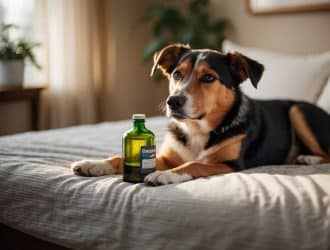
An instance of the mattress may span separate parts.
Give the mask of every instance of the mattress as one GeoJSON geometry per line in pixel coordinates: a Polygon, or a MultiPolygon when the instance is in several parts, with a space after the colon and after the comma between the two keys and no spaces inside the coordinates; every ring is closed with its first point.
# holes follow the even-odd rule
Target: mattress
{"type": "MultiPolygon", "coordinates": [[[[125,183],[119,175],[96,177],[82,177],[73,175],[70,170],[70,162],[88,158],[97,159],[121,152],[121,134],[132,126],[130,121],[119,121],[40,132],[33,132],[0,138],[0,222],[15,229],[44,240],[74,249],[241,249],[330,249],[330,164],[310,166],[289,165],[273,166],[265,166],[240,172],[197,179],[183,183],[154,187],[138,184],[125,183]]],[[[166,130],[166,120],[161,117],[147,119],[147,125],[156,135],[158,147],[166,130]]]]}

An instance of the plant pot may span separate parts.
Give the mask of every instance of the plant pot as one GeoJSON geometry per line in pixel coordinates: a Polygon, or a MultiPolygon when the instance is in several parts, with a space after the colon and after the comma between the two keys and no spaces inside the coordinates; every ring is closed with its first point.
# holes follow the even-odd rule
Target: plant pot
{"type": "Polygon", "coordinates": [[[23,85],[24,71],[24,60],[0,60],[0,87],[22,87],[23,85]]]}

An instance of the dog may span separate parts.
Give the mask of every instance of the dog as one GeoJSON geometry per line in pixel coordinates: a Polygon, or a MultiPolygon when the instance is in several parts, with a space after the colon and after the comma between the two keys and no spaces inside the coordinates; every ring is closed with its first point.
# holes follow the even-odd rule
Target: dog
{"type": "MultiPolygon", "coordinates": [[[[330,162],[330,115],[315,105],[300,101],[288,100],[255,100],[248,97],[240,91],[240,85],[248,79],[256,89],[265,67],[258,62],[237,52],[225,54],[215,50],[205,49],[196,50],[185,44],[173,44],[163,48],[160,52],[155,54],[151,77],[159,68],[169,81],[169,95],[166,101],[166,115],[171,120],[160,151],[156,159],[156,171],[146,176],[145,182],[154,185],[161,185],[188,181],[196,178],[229,173],[259,166],[296,163],[311,164],[330,162]]],[[[107,159],[99,160],[84,160],[73,163],[72,168],[74,174],[85,176],[98,176],[112,174],[119,174],[123,172],[123,160],[121,156],[114,156],[107,159]]]]}

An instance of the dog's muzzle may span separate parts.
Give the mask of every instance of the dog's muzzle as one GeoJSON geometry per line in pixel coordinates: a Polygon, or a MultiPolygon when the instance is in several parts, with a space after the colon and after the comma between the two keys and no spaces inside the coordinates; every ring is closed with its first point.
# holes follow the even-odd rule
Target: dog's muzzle
{"type": "Polygon", "coordinates": [[[181,95],[178,95],[174,96],[169,96],[167,99],[167,104],[172,111],[177,111],[181,109],[184,105],[186,102],[187,98],[185,96],[181,95]]]}

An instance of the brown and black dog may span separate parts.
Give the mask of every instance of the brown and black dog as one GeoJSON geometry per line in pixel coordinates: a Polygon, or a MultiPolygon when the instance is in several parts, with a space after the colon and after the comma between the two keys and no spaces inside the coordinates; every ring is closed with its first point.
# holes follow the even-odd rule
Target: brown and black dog
{"type": "MultiPolygon", "coordinates": [[[[239,53],[230,53],[226,54],[210,49],[195,50],[186,45],[174,44],[166,47],[156,54],[151,75],[158,67],[169,80],[169,96],[166,103],[166,112],[171,121],[161,149],[156,161],[156,171],[146,176],[145,182],[155,185],[177,183],[200,177],[223,174],[263,165],[290,163],[296,162],[310,164],[330,162],[330,115],[314,105],[304,102],[288,100],[258,101],[249,98],[242,93],[239,86],[248,77],[255,88],[263,73],[263,65],[239,53]]],[[[123,173],[123,159],[119,156],[114,156],[107,159],[99,160],[83,160],[72,164],[72,169],[75,174],[86,176],[96,176],[123,173]]]]}

